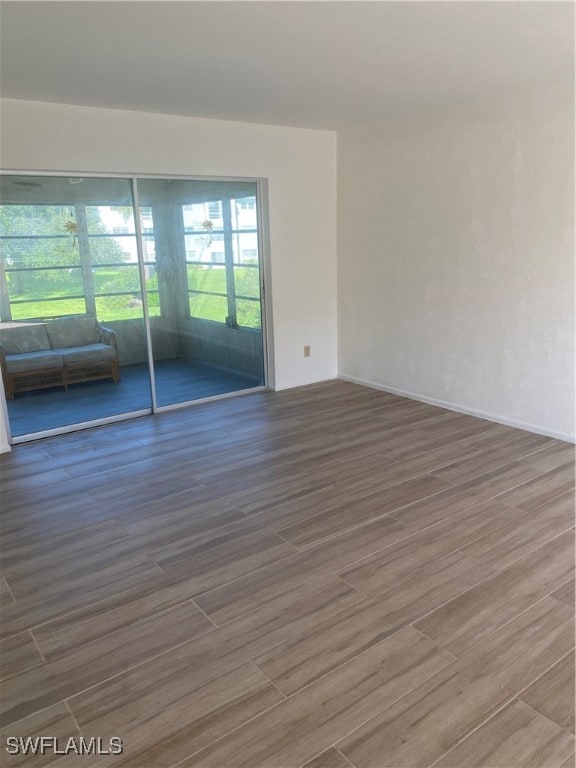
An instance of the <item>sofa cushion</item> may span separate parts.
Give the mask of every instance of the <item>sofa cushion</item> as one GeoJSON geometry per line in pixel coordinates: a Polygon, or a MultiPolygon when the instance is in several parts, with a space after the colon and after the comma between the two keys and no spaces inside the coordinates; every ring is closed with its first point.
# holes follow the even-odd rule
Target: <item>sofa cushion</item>
{"type": "Polygon", "coordinates": [[[61,318],[48,322],[46,326],[51,345],[53,349],[71,347],[77,347],[98,342],[98,333],[95,319],[90,317],[79,316],[61,318]]]}
{"type": "Polygon", "coordinates": [[[96,343],[82,346],[63,348],[59,348],[52,350],[62,356],[65,365],[80,363],[86,364],[104,362],[110,361],[116,359],[116,353],[114,347],[104,344],[96,343]]]}
{"type": "Polygon", "coordinates": [[[6,354],[6,362],[8,373],[21,373],[42,370],[61,368],[63,365],[63,359],[61,355],[53,351],[37,351],[10,355],[6,354]]]}
{"type": "Polygon", "coordinates": [[[50,340],[47,333],[45,323],[38,323],[34,324],[30,323],[24,325],[0,329],[0,340],[7,355],[11,354],[28,353],[50,349],[50,340]]]}

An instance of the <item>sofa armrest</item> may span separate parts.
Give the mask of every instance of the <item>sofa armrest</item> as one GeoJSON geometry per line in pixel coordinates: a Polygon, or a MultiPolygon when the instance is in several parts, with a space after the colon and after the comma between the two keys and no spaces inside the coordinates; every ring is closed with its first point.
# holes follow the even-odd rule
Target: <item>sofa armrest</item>
{"type": "Polygon", "coordinates": [[[115,331],[111,329],[106,327],[99,322],[97,322],[96,325],[98,333],[99,341],[104,344],[111,346],[115,349],[117,354],[117,343],[115,331]]]}

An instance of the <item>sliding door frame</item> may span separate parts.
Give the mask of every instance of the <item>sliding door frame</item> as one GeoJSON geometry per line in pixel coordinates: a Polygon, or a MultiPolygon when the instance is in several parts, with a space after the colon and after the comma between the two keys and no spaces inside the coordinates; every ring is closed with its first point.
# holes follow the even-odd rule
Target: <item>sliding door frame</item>
{"type": "Polygon", "coordinates": [[[272,314],[269,213],[267,178],[172,174],[114,173],[79,171],[24,171],[2,168],[0,175],[75,178],[114,178],[128,181],[131,188],[140,281],[151,393],[151,407],[124,413],[13,437],[4,394],[2,406],[6,421],[6,428],[9,445],[15,445],[39,439],[73,432],[139,417],[188,407],[274,389],[274,368],[272,314]],[[256,184],[257,233],[260,292],[261,336],[263,363],[263,384],[258,386],[227,393],[161,406],[157,403],[152,342],[145,273],[143,244],[138,195],[138,180],[155,179],[186,181],[242,182],[256,184]]]}

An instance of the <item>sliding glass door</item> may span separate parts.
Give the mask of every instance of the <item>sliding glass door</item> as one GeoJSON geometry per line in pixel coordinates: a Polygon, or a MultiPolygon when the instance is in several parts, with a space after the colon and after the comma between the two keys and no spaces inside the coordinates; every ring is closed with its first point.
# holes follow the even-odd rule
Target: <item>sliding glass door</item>
{"type": "Polygon", "coordinates": [[[264,370],[256,184],[243,182],[143,179],[138,181],[138,200],[144,248],[144,264],[149,309],[156,398],[159,407],[251,388],[264,384],[264,370]]]}
{"type": "Polygon", "coordinates": [[[150,412],[162,408],[262,386],[265,382],[257,184],[245,181],[2,175],[0,181],[0,356],[12,435],[16,438],[150,412]]]}
{"type": "Polygon", "coordinates": [[[140,283],[131,184],[129,179],[13,176],[0,176],[0,240],[2,248],[0,264],[0,351],[11,432],[14,437],[68,427],[75,424],[150,410],[150,383],[147,362],[142,293],[140,283]]]}

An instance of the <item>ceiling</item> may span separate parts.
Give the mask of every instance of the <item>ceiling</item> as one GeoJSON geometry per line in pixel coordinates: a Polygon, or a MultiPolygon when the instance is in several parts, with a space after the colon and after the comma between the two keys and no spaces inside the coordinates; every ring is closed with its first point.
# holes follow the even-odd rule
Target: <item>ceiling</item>
{"type": "Polygon", "coordinates": [[[4,97],[283,125],[333,129],[446,106],[559,83],[571,85],[574,69],[574,5],[570,2],[393,2],[336,0],[296,2],[195,2],[30,2],[1,2],[1,92],[4,97]]]}

